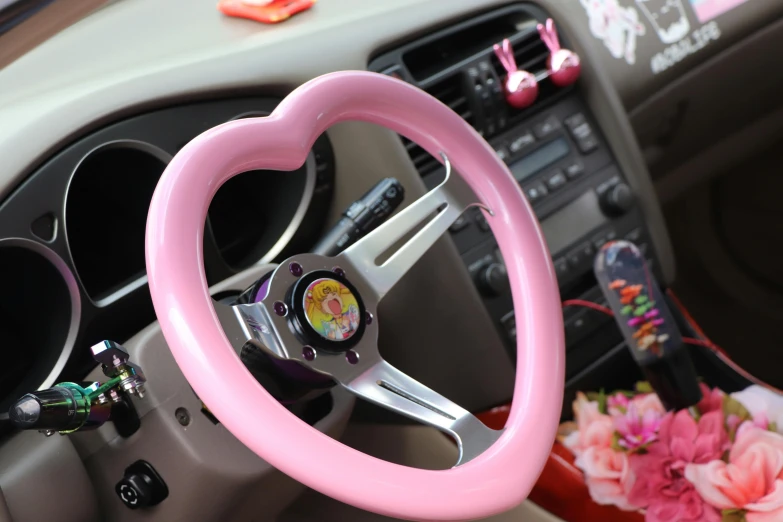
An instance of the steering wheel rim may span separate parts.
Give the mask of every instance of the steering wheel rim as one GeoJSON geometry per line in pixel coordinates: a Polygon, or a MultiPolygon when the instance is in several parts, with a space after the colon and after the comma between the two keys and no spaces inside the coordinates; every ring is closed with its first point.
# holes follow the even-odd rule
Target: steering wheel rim
{"type": "Polygon", "coordinates": [[[149,210],[146,235],[146,257],[150,291],[162,331],[176,361],[195,391],[226,428],[259,456],[293,478],[322,493],[354,506],[394,517],[422,520],[464,520],[488,516],[514,507],[527,497],[544,465],[554,440],[562,404],[565,353],[562,315],[554,267],[535,215],[510,171],[474,129],[445,105],[417,88],[387,76],[361,71],[347,71],[324,75],[297,88],[266,118],[235,120],[206,131],[183,148],[168,165],[157,186],[149,210]],[[223,328],[210,296],[203,265],[203,233],[209,202],[222,184],[236,174],[252,170],[294,171],[303,164],[316,138],[330,126],[349,119],[379,124],[410,138],[436,157],[441,153],[452,162],[479,199],[494,214],[488,220],[507,264],[517,324],[517,369],[512,407],[504,433],[486,451],[471,461],[449,470],[422,470],[389,463],[351,449],[297,419],[264,390],[238,358],[223,328]]]}

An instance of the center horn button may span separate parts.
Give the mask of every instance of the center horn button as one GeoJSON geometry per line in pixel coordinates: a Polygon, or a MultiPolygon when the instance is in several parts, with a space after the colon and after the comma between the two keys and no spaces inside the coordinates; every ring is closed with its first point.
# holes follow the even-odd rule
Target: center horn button
{"type": "Polygon", "coordinates": [[[291,322],[295,330],[303,339],[305,343],[331,353],[345,353],[359,342],[366,327],[366,311],[358,291],[344,276],[342,270],[336,269],[332,271],[322,270],[310,272],[299,279],[293,286],[288,302],[293,318],[291,322]]]}

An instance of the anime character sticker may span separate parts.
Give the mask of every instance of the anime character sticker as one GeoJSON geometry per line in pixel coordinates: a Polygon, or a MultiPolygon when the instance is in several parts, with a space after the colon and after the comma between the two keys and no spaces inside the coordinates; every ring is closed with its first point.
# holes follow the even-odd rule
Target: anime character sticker
{"type": "Polygon", "coordinates": [[[313,282],[308,286],[304,298],[305,315],[309,323],[318,334],[327,339],[336,341],[347,340],[355,334],[360,324],[359,306],[356,298],[346,286],[334,279],[322,278],[313,282]]]}
{"type": "Polygon", "coordinates": [[[635,1],[652,25],[660,40],[666,44],[672,44],[678,42],[689,34],[691,28],[687,13],[683,4],[683,0],[637,0],[635,1]]]}
{"type": "Polygon", "coordinates": [[[614,58],[623,59],[630,65],[636,64],[636,47],[637,37],[646,35],[646,26],[639,21],[639,14],[635,8],[621,6],[617,0],[579,0],[588,15],[589,25],[591,32],[596,38],[601,39],[614,58]]]}

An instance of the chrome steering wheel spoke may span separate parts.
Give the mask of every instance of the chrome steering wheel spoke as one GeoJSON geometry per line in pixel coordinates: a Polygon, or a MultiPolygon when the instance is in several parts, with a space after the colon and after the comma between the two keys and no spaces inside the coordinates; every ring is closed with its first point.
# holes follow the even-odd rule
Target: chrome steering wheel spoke
{"type": "Polygon", "coordinates": [[[487,427],[471,413],[387,363],[378,352],[378,321],[373,319],[379,302],[387,293],[471,204],[472,196],[452,175],[449,159],[442,154],[447,176],[444,182],[333,259],[313,254],[297,255],[282,263],[270,276],[265,296],[256,303],[229,305],[213,302],[216,314],[235,352],[240,355],[248,349],[258,349],[275,358],[296,361],[314,371],[330,377],[359,397],[440,430],[454,438],[459,448],[458,465],[470,461],[491,446],[503,433],[487,427]],[[322,284],[341,299],[335,311],[324,305],[325,294],[317,288],[322,284]],[[412,232],[411,237],[383,263],[377,264],[378,259],[412,232]]]}
{"type": "Polygon", "coordinates": [[[363,373],[350,381],[340,383],[346,388],[358,396],[385,408],[436,428],[452,436],[459,446],[459,457],[456,466],[466,463],[484,452],[499,438],[503,431],[490,429],[468,411],[379,358],[377,362],[363,373]]]}
{"type": "Polygon", "coordinates": [[[446,170],[446,179],[437,187],[407,207],[336,257],[339,262],[353,267],[372,289],[376,300],[380,301],[387,293],[450,227],[467,208],[479,204],[471,201],[472,197],[452,174],[451,164],[445,154],[440,153],[446,170]],[[421,226],[421,228],[384,262],[379,265],[377,260],[407,235],[421,226]]]}

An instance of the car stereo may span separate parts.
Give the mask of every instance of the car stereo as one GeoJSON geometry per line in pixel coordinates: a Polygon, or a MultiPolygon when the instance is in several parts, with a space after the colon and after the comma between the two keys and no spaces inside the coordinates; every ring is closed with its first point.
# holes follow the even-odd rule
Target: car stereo
{"type": "MultiPolygon", "coordinates": [[[[563,301],[577,299],[601,302],[602,295],[591,269],[595,253],[607,241],[622,237],[639,245],[660,280],[659,270],[640,208],[590,110],[579,96],[578,84],[565,87],[556,87],[546,75],[549,52],[535,26],[548,15],[532,5],[508,6],[423,37],[378,56],[371,61],[368,68],[420,87],[447,105],[480,133],[508,166],[535,211],[551,252],[563,301]],[[539,94],[533,106],[515,110],[505,100],[502,85],[504,71],[491,46],[507,37],[513,46],[515,62],[538,77],[539,94]]],[[[484,302],[486,309],[513,355],[517,333],[510,290],[504,262],[484,215],[476,207],[465,212],[450,228],[450,234],[484,302]]],[[[567,347],[566,372],[571,377],[622,340],[611,318],[583,308],[565,307],[564,314],[567,347]]],[[[402,138],[403,145],[427,187],[432,189],[444,179],[445,171],[438,161],[414,143],[402,138]]]]}
{"type": "MultiPolygon", "coordinates": [[[[635,204],[634,194],[626,182],[590,113],[576,95],[572,95],[489,141],[497,153],[507,164],[534,209],[551,252],[563,300],[581,299],[600,303],[603,298],[593,275],[592,266],[595,253],[603,244],[612,239],[625,238],[639,245],[653,267],[657,268],[641,212],[635,204]]],[[[478,209],[469,209],[450,228],[451,236],[493,320],[513,353],[516,331],[511,296],[503,260],[485,217],[478,209]]],[[[601,327],[612,323],[611,318],[583,309],[565,309],[566,340],[569,353],[569,374],[582,368],[570,354],[580,343],[601,327]]],[[[438,172],[424,178],[428,187],[433,187],[443,178],[438,172]]]]}

